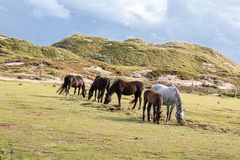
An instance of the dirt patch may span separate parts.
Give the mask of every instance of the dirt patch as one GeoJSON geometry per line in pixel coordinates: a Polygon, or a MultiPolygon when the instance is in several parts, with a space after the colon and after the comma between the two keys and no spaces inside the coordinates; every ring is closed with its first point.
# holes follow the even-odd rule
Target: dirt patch
{"type": "Polygon", "coordinates": [[[0,123],[0,129],[13,129],[17,127],[16,125],[7,123],[0,123]]]}
{"type": "Polygon", "coordinates": [[[223,112],[224,110],[228,112],[233,113],[237,112],[238,114],[239,110],[232,109],[228,108],[222,108],[224,109],[223,112]]]}
{"type": "Polygon", "coordinates": [[[85,71],[97,74],[103,76],[109,76],[113,73],[108,71],[107,71],[102,68],[103,67],[96,66],[92,66],[90,67],[84,68],[85,71]]]}
{"type": "Polygon", "coordinates": [[[9,63],[4,63],[1,65],[6,66],[19,66],[24,64],[24,62],[7,62],[9,63]]]}
{"type": "Polygon", "coordinates": [[[41,112],[31,112],[30,114],[34,116],[39,117],[45,115],[41,112]]]}
{"type": "Polygon", "coordinates": [[[131,76],[134,78],[143,78],[144,77],[149,79],[153,78],[153,75],[151,74],[152,70],[142,70],[138,71],[135,71],[131,73],[131,76]]]}
{"type": "Polygon", "coordinates": [[[51,79],[50,81],[50,79],[42,80],[35,80],[25,79],[21,79],[10,77],[0,77],[0,80],[11,81],[17,81],[24,82],[39,83],[54,83],[59,84],[63,82],[59,79],[54,79],[56,80],[51,79]]]}
{"type": "Polygon", "coordinates": [[[0,39],[3,40],[8,38],[8,37],[1,35],[0,34],[0,39]]]}
{"type": "Polygon", "coordinates": [[[198,122],[199,121],[186,120],[186,122],[185,126],[195,129],[207,130],[209,131],[221,133],[227,133],[229,132],[234,133],[240,135],[240,132],[234,130],[228,129],[230,128],[225,128],[217,126],[210,124],[198,122]]]}
{"type": "Polygon", "coordinates": [[[230,83],[225,82],[217,78],[213,77],[205,76],[201,76],[200,79],[196,80],[192,79],[187,80],[181,79],[178,75],[172,74],[162,74],[161,76],[157,77],[156,77],[153,75],[151,70],[141,70],[139,71],[135,71],[131,72],[130,77],[134,80],[146,80],[153,81],[165,84],[174,84],[178,86],[185,87],[201,87],[199,86],[205,87],[209,87],[216,88],[224,90],[232,90],[236,88],[236,86],[230,83]]]}

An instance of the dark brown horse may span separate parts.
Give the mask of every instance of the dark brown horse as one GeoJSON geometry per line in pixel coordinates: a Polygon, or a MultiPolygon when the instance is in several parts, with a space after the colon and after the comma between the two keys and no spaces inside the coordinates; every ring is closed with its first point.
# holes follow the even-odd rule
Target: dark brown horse
{"type": "Polygon", "coordinates": [[[66,77],[65,75],[64,82],[61,87],[57,90],[57,93],[61,94],[65,92],[67,97],[68,95],[69,97],[69,91],[72,86],[74,89],[74,95],[76,94],[76,90],[78,87],[78,97],[80,94],[80,89],[82,89],[82,96],[85,97],[86,95],[85,84],[81,76],[67,75],[66,77]]]}
{"type": "Polygon", "coordinates": [[[145,118],[145,113],[146,105],[148,102],[147,114],[148,112],[147,116],[149,117],[147,117],[149,122],[150,122],[150,112],[152,104],[153,106],[153,122],[159,124],[160,119],[162,111],[161,112],[161,107],[163,103],[163,99],[161,95],[160,93],[159,95],[159,93],[155,91],[150,89],[151,90],[146,90],[144,93],[144,101],[143,110],[143,114],[142,118],[144,122],[145,118]]]}
{"type": "Polygon", "coordinates": [[[89,90],[88,100],[90,100],[93,95],[94,91],[95,93],[95,100],[96,102],[97,92],[98,90],[98,102],[102,103],[103,97],[106,89],[108,91],[110,84],[110,79],[106,77],[96,76],[95,80],[94,80],[92,85],[91,86],[89,90]]]}
{"type": "Polygon", "coordinates": [[[134,109],[139,98],[139,110],[141,107],[141,96],[144,89],[144,84],[142,82],[138,81],[127,82],[120,79],[116,79],[110,87],[106,95],[105,99],[104,104],[107,104],[111,102],[111,95],[112,97],[113,93],[116,93],[118,97],[118,103],[119,109],[121,106],[121,96],[124,95],[133,95],[134,93],[134,100],[130,102],[134,104],[132,108],[133,109],[134,109]]]}

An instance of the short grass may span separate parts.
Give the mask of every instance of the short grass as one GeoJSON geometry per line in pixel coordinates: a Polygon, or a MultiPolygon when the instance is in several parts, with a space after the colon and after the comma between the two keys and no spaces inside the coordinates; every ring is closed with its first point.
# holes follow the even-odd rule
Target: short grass
{"type": "Polygon", "coordinates": [[[10,158],[9,149],[11,145],[13,149],[13,159],[72,159],[128,159],[126,160],[135,159],[139,160],[148,159],[223,159],[240,159],[239,151],[240,145],[240,100],[238,99],[183,94],[183,99],[186,121],[186,126],[181,127],[176,124],[174,116],[170,125],[166,125],[162,119],[160,125],[154,125],[151,123],[141,121],[141,111],[132,111],[127,109],[130,105],[128,103],[131,97],[123,97],[123,110],[119,111],[116,110],[112,112],[107,109],[116,103],[116,97],[113,98],[113,102],[109,105],[102,105],[82,98],[74,99],[75,98],[66,99],[62,96],[56,95],[57,86],[50,84],[40,84],[0,81],[0,141],[1,157],[10,158]]]}

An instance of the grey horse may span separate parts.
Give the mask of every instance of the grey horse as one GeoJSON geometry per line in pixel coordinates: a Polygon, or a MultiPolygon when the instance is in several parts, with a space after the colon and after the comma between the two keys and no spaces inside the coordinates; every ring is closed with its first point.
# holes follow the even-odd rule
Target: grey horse
{"type": "Polygon", "coordinates": [[[170,121],[172,112],[175,106],[176,106],[176,118],[179,125],[183,125],[185,124],[184,119],[184,113],[182,105],[182,100],[181,98],[178,90],[174,85],[170,86],[169,87],[162,84],[154,84],[152,87],[152,89],[156,91],[162,95],[163,99],[163,105],[167,105],[167,113],[166,122],[169,123],[170,121]]]}

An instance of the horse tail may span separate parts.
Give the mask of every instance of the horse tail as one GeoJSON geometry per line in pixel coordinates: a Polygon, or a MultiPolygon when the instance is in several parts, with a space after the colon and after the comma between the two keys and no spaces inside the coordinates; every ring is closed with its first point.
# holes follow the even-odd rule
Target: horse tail
{"type": "Polygon", "coordinates": [[[180,95],[178,88],[177,89],[176,85],[172,84],[172,86],[176,91],[176,93],[179,97],[180,95]]]}
{"type": "Polygon", "coordinates": [[[59,94],[65,93],[63,92],[66,91],[68,85],[68,81],[65,76],[64,81],[64,82],[61,86],[57,91],[58,95],[59,94]]]}
{"type": "MultiPolygon", "coordinates": [[[[140,95],[139,95],[141,99],[141,97],[142,93],[144,89],[144,84],[141,82],[136,82],[135,84],[137,91],[140,95]]],[[[134,98],[131,102],[130,100],[130,104],[135,103],[136,99],[134,98]]]]}
{"type": "Polygon", "coordinates": [[[106,89],[108,92],[110,85],[110,80],[107,80],[107,85],[106,89]]]}
{"type": "Polygon", "coordinates": [[[85,92],[86,87],[85,86],[85,82],[83,82],[82,87],[82,93],[84,91],[85,92]]]}
{"type": "Polygon", "coordinates": [[[139,82],[137,86],[136,84],[138,91],[138,92],[142,94],[142,93],[144,90],[144,85],[141,81],[140,84],[139,82]]]}
{"type": "Polygon", "coordinates": [[[132,104],[136,101],[135,100],[134,98],[133,100],[128,103],[132,104]]]}

